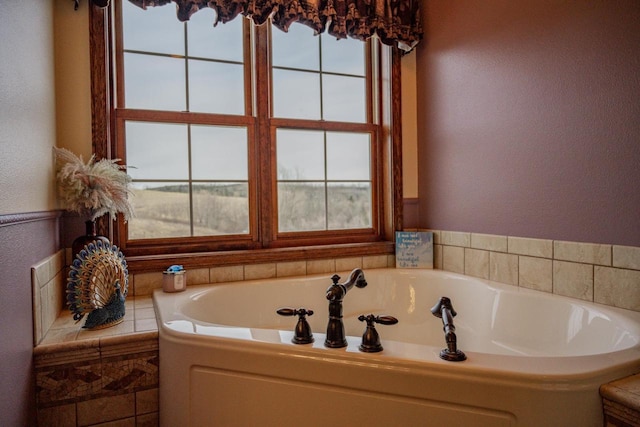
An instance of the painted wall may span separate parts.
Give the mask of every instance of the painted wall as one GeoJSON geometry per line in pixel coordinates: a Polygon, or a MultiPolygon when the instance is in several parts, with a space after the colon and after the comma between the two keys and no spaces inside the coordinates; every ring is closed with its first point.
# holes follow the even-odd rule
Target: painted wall
{"type": "Polygon", "coordinates": [[[92,153],[91,134],[91,81],[89,51],[89,4],[85,1],[81,2],[77,11],[70,7],[68,0],[56,0],[54,12],[55,50],[56,116],[57,146],[66,148],[88,160],[92,153]]]}
{"type": "Polygon", "coordinates": [[[425,40],[417,49],[420,226],[427,228],[588,242],[640,246],[640,3],[636,0],[596,1],[523,0],[516,2],[505,0],[460,1],[430,0],[424,6],[425,40]]]}
{"type": "Polygon", "coordinates": [[[54,60],[53,29],[53,3],[34,0],[18,2],[2,2],[2,13],[0,17],[0,115],[0,180],[2,187],[0,194],[0,214],[50,210],[56,206],[52,148],[55,144],[55,101],[53,64],[54,60]]]}
{"type": "Polygon", "coordinates": [[[8,426],[34,425],[34,393],[32,367],[33,331],[30,266],[56,252],[59,246],[58,231],[58,220],[54,212],[35,218],[24,213],[49,211],[56,208],[52,147],[56,137],[55,114],[53,20],[53,2],[35,0],[1,1],[0,26],[0,191],[0,298],[2,305],[0,315],[0,424],[8,426]]]}

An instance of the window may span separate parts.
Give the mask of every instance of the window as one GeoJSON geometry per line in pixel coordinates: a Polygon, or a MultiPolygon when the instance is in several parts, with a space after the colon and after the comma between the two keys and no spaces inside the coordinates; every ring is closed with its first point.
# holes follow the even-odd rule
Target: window
{"type": "Polygon", "coordinates": [[[394,166],[390,156],[389,111],[388,81],[382,62],[389,53],[375,41],[339,40],[327,35],[314,36],[312,29],[294,23],[287,34],[268,25],[258,26],[241,17],[213,28],[214,10],[203,9],[183,24],[176,19],[174,7],[153,7],[144,11],[126,1],[113,2],[113,19],[106,18],[114,35],[113,63],[113,81],[105,80],[111,91],[112,136],[104,142],[113,149],[112,157],[123,158],[134,181],[136,217],[126,224],[120,223],[115,234],[127,256],[158,254],[261,249],[392,241],[395,195],[400,187],[387,176],[394,166]]]}

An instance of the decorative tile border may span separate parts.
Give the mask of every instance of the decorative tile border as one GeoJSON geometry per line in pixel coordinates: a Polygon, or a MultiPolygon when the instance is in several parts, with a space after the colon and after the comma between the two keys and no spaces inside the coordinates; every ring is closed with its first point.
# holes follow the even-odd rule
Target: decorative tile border
{"type": "Polygon", "coordinates": [[[37,403],[39,408],[83,401],[111,395],[133,392],[158,386],[158,348],[157,333],[105,338],[98,340],[84,341],[48,346],[38,346],[34,351],[37,403]]]}
{"type": "Polygon", "coordinates": [[[434,232],[434,267],[480,278],[594,302],[625,309],[640,311],[640,247],[572,242],[452,231],[428,230],[434,232]]]}
{"type": "Polygon", "coordinates": [[[131,425],[157,425],[158,403],[157,395],[159,384],[159,357],[157,332],[145,333],[77,341],[52,345],[40,345],[34,349],[34,360],[36,383],[36,400],[39,419],[47,420],[44,425],[85,425],[120,420],[131,425]]]}

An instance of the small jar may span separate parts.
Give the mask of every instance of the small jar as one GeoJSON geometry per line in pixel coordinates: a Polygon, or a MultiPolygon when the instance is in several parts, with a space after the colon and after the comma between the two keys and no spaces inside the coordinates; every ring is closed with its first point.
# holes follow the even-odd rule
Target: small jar
{"type": "Polygon", "coordinates": [[[185,290],[187,285],[186,270],[174,271],[170,271],[168,270],[163,272],[163,292],[180,292],[185,290]]]}

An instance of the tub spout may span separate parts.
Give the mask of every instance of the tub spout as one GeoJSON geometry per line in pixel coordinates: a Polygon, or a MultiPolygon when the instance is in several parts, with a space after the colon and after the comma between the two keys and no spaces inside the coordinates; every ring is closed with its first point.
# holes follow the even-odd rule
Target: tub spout
{"type": "Polygon", "coordinates": [[[440,354],[441,358],[448,361],[461,361],[466,360],[466,355],[461,351],[457,349],[457,338],[455,332],[455,327],[452,319],[457,315],[456,311],[452,308],[451,300],[447,297],[441,297],[439,301],[431,309],[432,314],[437,317],[442,319],[447,348],[442,350],[440,354]]]}
{"type": "Polygon", "coordinates": [[[333,283],[327,290],[326,296],[329,301],[335,301],[342,300],[347,293],[354,285],[359,288],[367,287],[367,284],[363,270],[359,268],[355,268],[350,274],[348,279],[343,283],[338,283],[339,278],[341,277],[336,274],[331,277],[333,283]]]}
{"type": "Polygon", "coordinates": [[[338,283],[341,277],[336,274],[331,277],[333,284],[326,290],[326,297],[329,302],[329,319],[327,327],[327,332],[325,342],[325,346],[331,348],[341,348],[347,346],[342,318],[342,303],[344,298],[347,293],[354,285],[359,288],[367,287],[367,283],[362,269],[357,268],[351,272],[348,279],[343,283],[338,283]]]}

